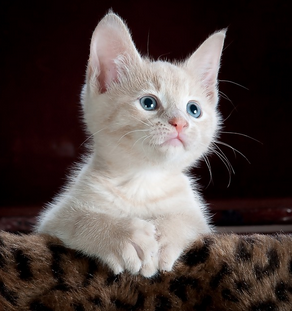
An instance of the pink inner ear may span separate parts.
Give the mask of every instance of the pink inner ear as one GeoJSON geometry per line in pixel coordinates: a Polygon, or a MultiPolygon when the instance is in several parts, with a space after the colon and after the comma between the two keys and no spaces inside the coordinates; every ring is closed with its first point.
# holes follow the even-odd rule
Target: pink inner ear
{"type": "Polygon", "coordinates": [[[118,53],[121,52],[117,47],[112,46],[112,40],[113,35],[109,40],[104,32],[100,31],[93,39],[91,45],[91,52],[90,56],[89,65],[92,70],[90,72],[94,74],[97,79],[99,90],[102,93],[106,92],[108,88],[113,82],[117,80],[117,66],[115,63],[115,58],[118,57],[118,53]]]}
{"type": "Polygon", "coordinates": [[[105,64],[102,64],[101,67],[101,71],[99,76],[98,79],[100,87],[100,92],[102,93],[106,92],[108,88],[111,83],[116,81],[117,79],[117,71],[116,66],[113,60],[105,64]]]}
{"type": "Polygon", "coordinates": [[[219,65],[217,63],[211,64],[206,68],[202,74],[201,79],[203,86],[207,87],[211,87],[215,85],[217,80],[218,71],[219,65]]]}
{"type": "Polygon", "coordinates": [[[140,55],[137,51],[133,42],[129,31],[127,27],[121,19],[113,13],[110,13],[104,17],[97,26],[92,37],[90,50],[89,69],[88,74],[92,74],[90,78],[96,79],[98,89],[102,93],[106,92],[111,85],[118,80],[118,69],[123,69],[118,67],[116,61],[120,56],[124,56],[126,55],[133,61],[140,59],[140,55]]]}

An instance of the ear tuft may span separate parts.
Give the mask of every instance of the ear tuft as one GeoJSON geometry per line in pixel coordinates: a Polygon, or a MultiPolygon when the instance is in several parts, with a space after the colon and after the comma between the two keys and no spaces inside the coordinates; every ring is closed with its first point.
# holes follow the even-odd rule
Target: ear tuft
{"type": "Polygon", "coordinates": [[[88,64],[88,78],[93,86],[95,85],[101,93],[106,92],[112,83],[118,81],[118,69],[117,60],[123,57],[127,57],[132,60],[136,60],[141,58],[132,40],[129,29],[119,16],[111,12],[110,12],[100,21],[95,30],[92,37],[90,49],[90,56],[88,64]]]}

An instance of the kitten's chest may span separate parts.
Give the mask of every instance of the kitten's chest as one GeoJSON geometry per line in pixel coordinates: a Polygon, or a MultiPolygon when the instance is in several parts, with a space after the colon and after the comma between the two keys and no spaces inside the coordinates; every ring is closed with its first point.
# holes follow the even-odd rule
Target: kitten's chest
{"type": "Polygon", "coordinates": [[[122,207],[126,212],[135,214],[138,216],[143,217],[151,216],[151,214],[163,213],[166,211],[172,211],[179,210],[180,206],[193,205],[194,203],[194,197],[190,182],[187,177],[183,175],[175,176],[171,176],[167,175],[163,176],[158,176],[154,174],[151,176],[141,176],[127,180],[117,184],[110,189],[111,195],[114,199],[115,204],[118,209],[122,207]]]}

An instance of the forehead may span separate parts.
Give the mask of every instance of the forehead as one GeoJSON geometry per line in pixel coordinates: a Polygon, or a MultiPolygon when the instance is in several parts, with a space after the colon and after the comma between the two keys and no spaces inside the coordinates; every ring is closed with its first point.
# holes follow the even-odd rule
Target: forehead
{"type": "Polygon", "coordinates": [[[152,62],[150,65],[152,75],[151,79],[155,81],[155,86],[159,92],[163,88],[180,89],[186,84],[182,81],[186,81],[187,77],[186,76],[186,72],[180,67],[171,63],[163,61],[155,61],[157,62],[152,62]]]}
{"type": "Polygon", "coordinates": [[[184,102],[185,100],[196,99],[195,97],[199,98],[200,90],[195,80],[182,66],[173,64],[168,62],[158,61],[152,63],[149,67],[149,75],[150,73],[149,79],[153,88],[162,101],[166,104],[174,104],[178,105],[180,102],[184,102]]]}

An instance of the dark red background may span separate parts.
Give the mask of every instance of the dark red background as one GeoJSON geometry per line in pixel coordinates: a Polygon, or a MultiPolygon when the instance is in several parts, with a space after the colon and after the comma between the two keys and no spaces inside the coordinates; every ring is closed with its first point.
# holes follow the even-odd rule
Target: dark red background
{"type": "Polygon", "coordinates": [[[216,155],[210,158],[214,181],[207,187],[209,180],[208,170],[204,162],[195,172],[201,181],[203,191],[207,199],[292,197],[292,128],[291,124],[292,114],[292,30],[290,1],[88,1],[1,1],[0,10],[1,33],[0,136],[0,207],[41,205],[50,200],[63,184],[70,167],[84,151],[82,143],[86,138],[80,116],[79,95],[84,78],[91,35],[98,21],[111,8],[125,19],[132,31],[134,40],[139,50],[146,55],[148,39],[150,55],[157,58],[161,55],[170,59],[182,59],[191,53],[210,34],[216,30],[228,27],[227,36],[220,75],[220,80],[230,80],[245,86],[249,90],[227,82],[220,82],[220,89],[231,99],[232,103],[222,98],[219,106],[226,120],[224,131],[243,133],[259,140],[261,144],[242,136],[222,133],[221,140],[240,150],[249,160],[251,164],[239,155],[235,157],[229,148],[222,148],[236,171],[228,188],[228,171],[216,155]]]}

